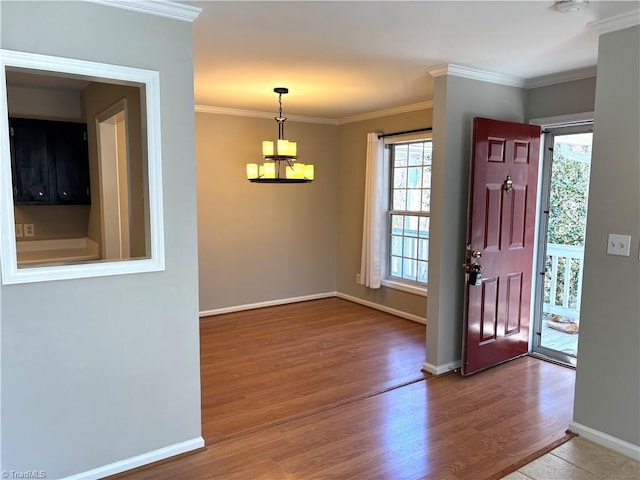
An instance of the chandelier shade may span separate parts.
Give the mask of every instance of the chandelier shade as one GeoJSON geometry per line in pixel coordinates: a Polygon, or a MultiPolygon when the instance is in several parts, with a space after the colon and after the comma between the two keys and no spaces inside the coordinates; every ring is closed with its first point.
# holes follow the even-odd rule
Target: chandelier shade
{"type": "Polygon", "coordinates": [[[284,138],[284,122],[288,119],[282,115],[282,95],[288,93],[288,88],[282,87],[275,87],[274,92],[278,94],[279,108],[278,116],[274,117],[278,126],[278,136],[276,142],[266,140],[262,142],[262,150],[263,164],[249,163],[246,167],[247,179],[254,183],[308,183],[314,180],[314,165],[297,162],[297,143],[284,138]]]}

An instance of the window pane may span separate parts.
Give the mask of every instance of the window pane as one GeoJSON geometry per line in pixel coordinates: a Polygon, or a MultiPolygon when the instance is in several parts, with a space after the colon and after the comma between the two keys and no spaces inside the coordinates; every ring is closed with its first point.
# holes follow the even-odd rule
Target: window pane
{"type": "Polygon", "coordinates": [[[418,270],[417,281],[425,283],[427,283],[428,279],[428,262],[420,261],[418,263],[418,270]]]}
{"type": "Polygon", "coordinates": [[[406,210],[406,190],[393,190],[393,201],[392,210],[406,210]]]}
{"type": "Polygon", "coordinates": [[[402,235],[403,231],[403,228],[404,216],[400,215],[392,215],[392,234],[397,235],[402,235]]]}
{"type": "Polygon", "coordinates": [[[404,144],[399,144],[395,145],[393,154],[394,158],[394,167],[407,166],[408,145],[404,144]]]}
{"type": "Polygon", "coordinates": [[[417,236],[418,228],[418,221],[419,217],[411,215],[406,215],[404,218],[404,234],[406,235],[417,236]]]}
{"type": "Polygon", "coordinates": [[[408,188],[421,188],[422,180],[422,167],[410,167],[408,170],[408,182],[404,185],[408,188]]]}
{"type": "Polygon", "coordinates": [[[409,165],[423,165],[423,154],[424,150],[423,143],[414,143],[409,145],[409,165]]]}
{"type": "Polygon", "coordinates": [[[417,261],[415,260],[405,258],[403,261],[403,267],[402,278],[413,280],[417,280],[417,261]]]}
{"type": "Polygon", "coordinates": [[[415,259],[417,256],[417,239],[412,237],[405,237],[404,241],[404,245],[403,256],[409,258],[415,259]]]}
{"type": "Polygon", "coordinates": [[[431,186],[431,175],[432,167],[430,165],[422,167],[422,188],[430,188],[431,186]]]}
{"type": "Polygon", "coordinates": [[[402,272],[401,265],[402,260],[401,257],[397,257],[393,256],[391,257],[390,268],[390,275],[398,277],[401,277],[402,272]]]}
{"type": "Polygon", "coordinates": [[[393,184],[394,189],[401,188],[407,188],[407,168],[395,168],[394,171],[394,186],[393,184]]]}
{"type": "Polygon", "coordinates": [[[419,236],[423,238],[429,238],[429,230],[430,218],[428,217],[420,217],[419,222],[419,236]]]}
{"type": "Polygon", "coordinates": [[[421,239],[419,240],[418,241],[418,253],[417,258],[420,260],[428,260],[429,245],[429,241],[425,239],[421,239]]]}
{"type": "Polygon", "coordinates": [[[424,147],[424,164],[429,164],[429,166],[432,162],[432,152],[433,146],[432,142],[425,142],[424,147]]]}
{"type": "Polygon", "coordinates": [[[421,200],[423,195],[423,191],[419,189],[414,189],[412,190],[407,190],[407,205],[406,210],[410,211],[421,212],[421,200]]]}
{"type": "Polygon", "coordinates": [[[431,198],[430,197],[431,193],[430,190],[421,190],[421,211],[428,212],[430,211],[430,202],[431,198]]]}
{"type": "Polygon", "coordinates": [[[392,235],[391,240],[391,254],[401,256],[402,254],[402,236],[392,235]]]}

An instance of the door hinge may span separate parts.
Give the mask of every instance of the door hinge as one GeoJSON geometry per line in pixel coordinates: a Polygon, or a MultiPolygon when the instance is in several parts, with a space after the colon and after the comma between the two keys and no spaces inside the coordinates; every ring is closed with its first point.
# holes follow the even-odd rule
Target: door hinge
{"type": "Polygon", "coordinates": [[[12,127],[10,127],[10,136],[12,136],[13,138],[14,134],[14,128],[12,127]]]}
{"type": "Polygon", "coordinates": [[[83,140],[86,141],[87,141],[87,133],[85,132],[83,132],[83,140]]]}

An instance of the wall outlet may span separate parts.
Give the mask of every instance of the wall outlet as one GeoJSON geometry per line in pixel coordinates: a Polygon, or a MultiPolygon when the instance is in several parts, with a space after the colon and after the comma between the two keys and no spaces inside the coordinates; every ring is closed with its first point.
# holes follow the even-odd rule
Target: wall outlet
{"type": "Polygon", "coordinates": [[[628,256],[630,255],[631,236],[628,235],[610,234],[608,236],[608,241],[607,254],[611,255],[628,256]]]}
{"type": "Polygon", "coordinates": [[[24,224],[23,229],[24,237],[33,237],[35,234],[34,224],[24,224]]]}
{"type": "Polygon", "coordinates": [[[16,223],[15,226],[15,234],[16,238],[22,238],[23,236],[23,224],[16,223]]]}
{"type": "Polygon", "coordinates": [[[356,276],[356,283],[360,284],[361,280],[361,277],[360,273],[357,273],[356,276]]]}

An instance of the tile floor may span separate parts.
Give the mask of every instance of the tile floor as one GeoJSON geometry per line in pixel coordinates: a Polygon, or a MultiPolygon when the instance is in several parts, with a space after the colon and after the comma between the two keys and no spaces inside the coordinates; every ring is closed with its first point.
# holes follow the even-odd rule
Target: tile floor
{"type": "Polygon", "coordinates": [[[501,479],[503,480],[640,480],[640,462],[593,443],[580,437],[575,437],[550,452],[522,467],[517,471],[501,479]]]}

